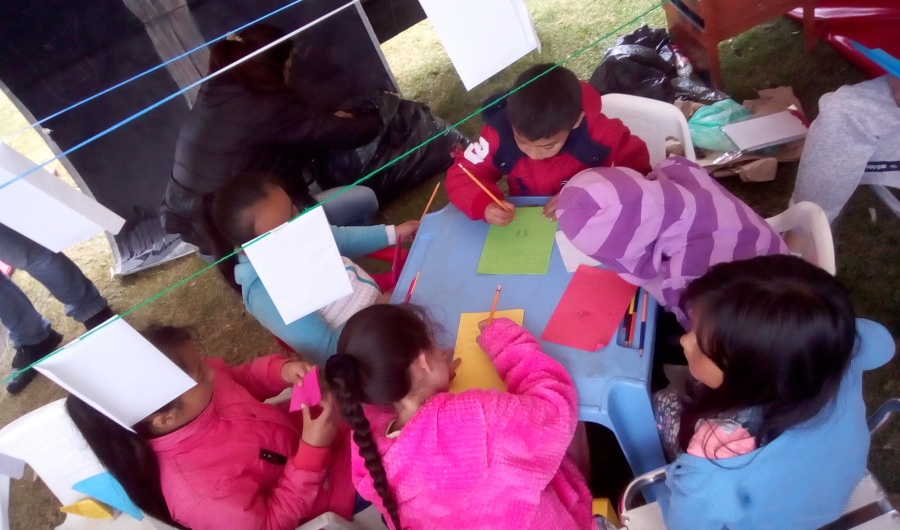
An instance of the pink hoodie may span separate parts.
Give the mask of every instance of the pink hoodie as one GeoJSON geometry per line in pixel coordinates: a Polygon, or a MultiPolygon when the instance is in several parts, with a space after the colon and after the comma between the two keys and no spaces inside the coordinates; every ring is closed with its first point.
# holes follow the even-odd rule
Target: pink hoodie
{"type": "MultiPolygon", "coordinates": [[[[592,524],[591,497],[582,474],[565,454],[577,426],[577,393],[570,377],[561,365],[541,352],[539,343],[526,331],[508,319],[497,319],[482,332],[480,342],[508,386],[508,392],[472,390],[457,394],[441,393],[428,400],[401,430],[398,438],[386,438],[385,433],[395,414],[389,409],[367,406],[365,412],[387,473],[387,482],[398,503],[400,522],[406,530],[509,529],[588,529],[592,524]]],[[[352,467],[354,485],[363,497],[372,500],[392,525],[354,444],[352,467]]]]}
{"type": "Polygon", "coordinates": [[[351,519],[355,496],[349,477],[349,433],[346,426],[340,429],[332,447],[320,448],[307,445],[300,438],[303,418],[298,413],[292,414],[260,401],[278,395],[286,386],[280,374],[282,366],[288,359],[279,355],[269,355],[236,367],[229,367],[220,359],[206,360],[216,370],[211,404],[194,421],[178,430],[150,441],[159,461],[162,489],[172,518],[193,530],[294,530],[300,523],[327,511],[333,511],[346,518],[351,519]],[[286,463],[280,464],[261,458],[262,450],[286,457],[286,463]]]}

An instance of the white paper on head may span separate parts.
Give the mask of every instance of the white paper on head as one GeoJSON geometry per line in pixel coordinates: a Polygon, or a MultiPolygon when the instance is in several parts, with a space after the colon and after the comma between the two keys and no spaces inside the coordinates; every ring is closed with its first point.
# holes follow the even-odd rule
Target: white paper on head
{"type": "Polygon", "coordinates": [[[460,77],[466,89],[470,90],[540,45],[534,28],[523,0],[419,0],[460,77]]]}
{"type": "Polygon", "coordinates": [[[808,129],[799,118],[789,111],[783,111],[773,114],[726,125],[722,129],[741,150],[754,150],[790,142],[803,138],[807,135],[808,129]]]}
{"type": "MultiPolygon", "coordinates": [[[[12,229],[55,252],[61,251],[68,247],[105,231],[116,234],[121,230],[125,220],[93,199],[54,176],[43,167],[0,189],[0,222],[12,229]]],[[[7,145],[0,142],[0,185],[7,183],[33,168],[36,164],[7,145]]]]}
{"type": "Polygon", "coordinates": [[[574,273],[580,265],[596,266],[600,265],[599,261],[585,254],[578,249],[574,245],[565,235],[562,231],[557,231],[555,235],[556,242],[566,269],[570,273],[574,273]]]}
{"type": "Polygon", "coordinates": [[[271,233],[248,246],[244,250],[285,323],[289,324],[337,300],[354,293],[323,209],[319,206],[290,222],[275,229],[271,233]]]}
{"type": "Polygon", "coordinates": [[[61,351],[37,365],[37,370],[102,413],[128,429],[197,384],[196,382],[122,319],[118,318],[86,336],[67,345],[61,351]]]}

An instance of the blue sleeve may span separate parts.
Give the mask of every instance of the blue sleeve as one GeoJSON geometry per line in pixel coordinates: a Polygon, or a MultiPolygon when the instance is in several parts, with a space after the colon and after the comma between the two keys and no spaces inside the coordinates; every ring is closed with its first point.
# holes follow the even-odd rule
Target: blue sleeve
{"type": "Polygon", "coordinates": [[[244,297],[245,304],[249,312],[266,328],[306,359],[322,367],[328,358],[336,352],[336,346],[342,327],[333,329],[322,319],[318,310],[289,324],[285,324],[274,303],[261,281],[257,279],[251,284],[244,297]]]}
{"type": "Polygon", "coordinates": [[[388,238],[385,225],[374,225],[376,226],[353,227],[346,227],[330,226],[337,246],[341,255],[351,259],[367,255],[367,254],[381,250],[388,246],[388,238]]]}
{"type": "Polygon", "coordinates": [[[722,530],[745,509],[732,499],[733,488],[717,479],[721,477],[721,472],[704,472],[690,466],[682,466],[677,459],[666,468],[666,479],[664,487],[660,488],[658,502],[663,515],[664,522],[668,530],[722,530]]]}

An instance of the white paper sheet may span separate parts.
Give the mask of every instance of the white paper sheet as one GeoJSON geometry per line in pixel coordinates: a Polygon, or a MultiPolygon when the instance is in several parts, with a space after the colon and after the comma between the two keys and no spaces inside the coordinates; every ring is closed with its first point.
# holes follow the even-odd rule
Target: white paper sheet
{"type": "Polygon", "coordinates": [[[467,90],[473,88],[539,46],[537,35],[523,0],[419,0],[467,90]]]}
{"type": "Polygon", "coordinates": [[[578,250],[565,235],[562,231],[557,231],[555,235],[556,242],[567,272],[574,273],[578,266],[582,264],[590,266],[597,266],[601,264],[598,261],[578,250]]]}
{"type": "Polygon", "coordinates": [[[247,247],[245,251],[285,323],[289,324],[353,292],[328,222],[321,207],[317,207],[289,223],[283,225],[247,247]]]}
{"type": "Polygon", "coordinates": [[[756,150],[797,140],[805,137],[808,130],[801,120],[789,111],[783,111],[773,114],[747,120],[723,126],[723,130],[741,150],[756,150]]]}
{"type": "Polygon", "coordinates": [[[37,365],[37,370],[73,394],[128,429],[197,384],[196,382],[158,350],[122,319],[117,319],[83,338],[68,344],[60,352],[37,365]]]}
{"type": "MultiPolygon", "coordinates": [[[[42,168],[0,189],[0,222],[53,251],[58,252],[104,231],[117,234],[124,224],[124,219],[42,168]]],[[[7,183],[34,167],[35,163],[5,144],[0,143],[0,185],[7,183]]]]}

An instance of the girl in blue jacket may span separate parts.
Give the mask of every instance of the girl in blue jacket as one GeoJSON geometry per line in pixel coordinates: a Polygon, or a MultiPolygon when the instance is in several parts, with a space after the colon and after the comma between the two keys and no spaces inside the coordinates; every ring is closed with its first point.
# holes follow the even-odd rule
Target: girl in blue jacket
{"type": "Polygon", "coordinates": [[[884,328],[872,322],[856,319],[848,290],[827,272],[794,256],[774,255],[717,265],[689,284],[680,301],[683,310],[692,316],[692,328],[681,340],[694,379],[685,396],[663,391],[655,396],[654,406],[665,449],[677,455],[666,471],[666,487],[659,500],[669,530],[712,530],[815,529],[838,518],[865,471],[869,442],[862,391],[862,371],[882,365],[893,355],[894,342],[884,328]]]}
{"type": "MultiPolygon", "coordinates": [[[[375,303],[387,303],[392,292],[382,293],[370,276],[350,259],[363,256],[395,244],[398,237],[406,241],[411,240],[418,228],[419,221],[408,221],[396,226],[331,227],[337,247],[342,256],[354,293],[289,324],[285,324],[273,301],[248,258],[242,252],[219,263],[219,269],[229,286],[241,294],[247,310],[267,329],[289,346],[309,360],[321,366],[336,350],[337,341],[344,322],[357,311],[375,303]]],[[[206,220],[217,260],[231,254],[235,248],[287,222],[299,213],[289,196],[269,174],[241,174],[232,178],[213,196],[206,200],[206,220]]],[[[316,281],[315,278],[298,278],[298,281],[316,281]]]]}

